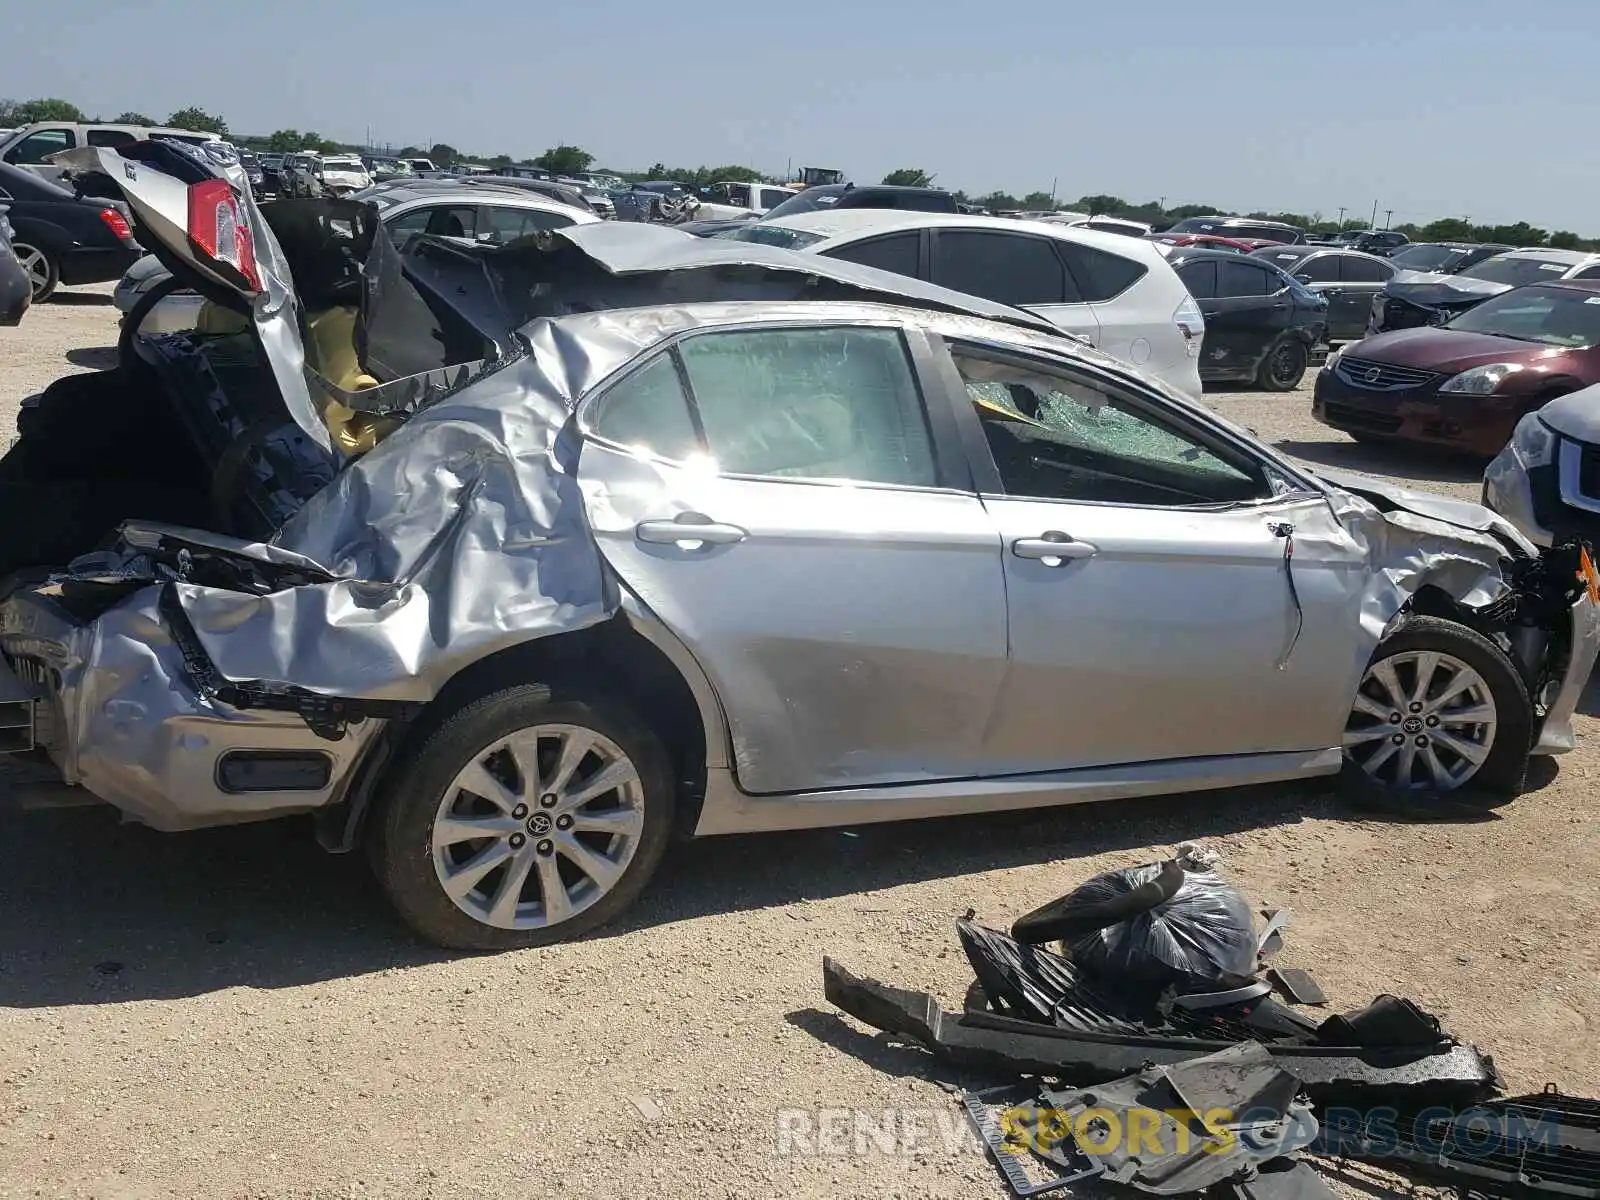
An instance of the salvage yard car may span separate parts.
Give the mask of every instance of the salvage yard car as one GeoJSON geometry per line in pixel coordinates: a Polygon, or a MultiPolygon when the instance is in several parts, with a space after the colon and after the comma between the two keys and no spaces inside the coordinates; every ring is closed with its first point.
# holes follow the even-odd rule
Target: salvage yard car
{"type": "Polygon", "coordinates": [[[1557,282],[1566,279],[1600,279],[1600,254],[1547,248],[1531,248],[1494,254],[1467,266],[1443,266],[1424,271],[1409,267],[1389,281],[1373,301],[1369,331],[1382,332],[1443,323],[1492,297],[1526,284],[1557,282]]]}
{"type": "Polygon", "coordinates": [[[783,247],[894,271],[1004,304],[1025,307],[1066,331],[1198,398],[1202,390],[1197,365],[1205,325],[1199,307],[1152,242],[1045,222],[908,211],[836,208],[826,211],[768,218],[720,236],[727,239],[783,247]]]}
{"type": "Polygon", "coordinates": [[[422,935],[446,946],[495,950],[574,936],[618,915],[642,892],[673,835],[792,830],[1346,774],[1366,790],[1419,803],[1495,804],[1519,790],[1528,756],[1571,747],[1571,714],[1600,640],[1580,547],[1539,551],[1480,506],[1318,478],[1164,385],[1019,310],[843,260],[627,223],[588,223],[502,247],[419,236],[397,250],[365,204],[327,199],[256,207],[240,175],[156,142],[79,154],[76,165],[114,180],[174,276],[246,318],[237,334],[124,336],[116,369],[60,379],[24,409],[20,441],[0,462],[0,499],[32,520],[0,519],[0,731],[13,752],[37,747],[71,784],[162,830],[312,813],[329,848],[364,846],[395,909],[422,935]]]}
{"type": "Polygon", "coordinates": [[[1361,439],[1411,442],[1486,457],[1499,453],[1523,416],[1559,397],[1600,381],[1600,280],[1536,285],[1515,289],[1488,300],[1439,327],[1400,330],[1367,338],[1331,357],[1316,381],[1313,414],[1318,420],[1361,439]]]}
{"type": "Polygon", "coordinates": [[[0,202],[8,206],[12,251],[30,278],[34,304],[48,299],[58,287],[101,282],[120,277],[142,254],[120,202],[86,196],[8,164],[0,162],[0,202]]]}
{"type": "Polygon", "coordinates": [[[1273,265],[1235,252],[1174,247],[1166,254],[1169,262],[1199,306],[1206,325],[1198,367],[1202,381],[1246,380],[1267,391],[1288,391],[1298,387],[1309,365],[1327,356],[1328,301],[1273,265]]]}

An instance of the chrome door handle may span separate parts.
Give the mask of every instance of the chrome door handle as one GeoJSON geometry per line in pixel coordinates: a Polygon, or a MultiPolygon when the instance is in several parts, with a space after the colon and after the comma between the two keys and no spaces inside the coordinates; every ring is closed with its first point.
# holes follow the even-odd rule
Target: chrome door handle
{"type": "Polygon", "coordinates": [[[700,513],[684,513],[671,520],[648,520],[636,525],[636,536],[639,541],[651,544],[673,545],[686,550],[696,550],[709,545],[722,545],[736,543],[746,539],[747,531],[737,526],[715,522],[700,513]]]}
{"type": "Polygon", "coordinates": [[[1098,553],[1098,547],[1090,543],[1079,541],[1060,531],[1050,530],[1036,538],[1020,538],[1012,542],[1012,553],[1020,558],[1040,561],[1045,566],[1058,567],[1068,560],[1086,559],[1098,553]]]}

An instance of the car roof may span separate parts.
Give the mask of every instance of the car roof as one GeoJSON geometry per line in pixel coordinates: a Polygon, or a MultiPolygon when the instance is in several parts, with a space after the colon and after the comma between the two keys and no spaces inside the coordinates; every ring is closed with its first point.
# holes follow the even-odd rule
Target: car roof
{"type": "Polygon", "coordinates": [[[1512,258],[1559,263],[1571,266],[1578,266],[1600,257],[1595,253],[1591,252],[1544,247],[1525,247],[1503,253],[1494,257],[1503,258],[1512,258]]]}
{"type": "Polygon", "coordinates": [[[1171,247],[1171,252],[1165,256],[1169,264],[1175,267],[1183,263],[1201,261],[1233,262],[1252,261],[1259,265],[1275,267],[1267,258],[1233,252],[1212,250],[1198,247],[1171,247]]]}
{"type": "Polygon", "coordinates": [[[1130,247],[1142,247],[1142,253],[1161,258],[1154,245],[1142,239],[1075,226],[1039,221],[953,213],[939,213],[914,210],[859,208],[832,208],[759,222],[761,224],[813,233],[832,240],[873,232],[935,228],[1021,233],[1083,243],[1128,257],[1137,257],[1140,252],[1131,251],[1130,247]]]}
{"type": "Polygon", "coordinates": [[[427,202],[432,203],[457,195],[470,202],[491,204],[496,207],[525,209],[563,214],[579,219],[579,223],[598,219],[589,211],[535,193],[510,189],[410,189],[402,188],[384,193],[392,202],[384,209],[384,218],[392,218],[402,210],[427,202]]]}
{"type": "Polygon", "coordinates": [[[1587,292],[1600,292],[1600,279],[1562,279],[1527,286],[1552,287],[1587,292]]]}

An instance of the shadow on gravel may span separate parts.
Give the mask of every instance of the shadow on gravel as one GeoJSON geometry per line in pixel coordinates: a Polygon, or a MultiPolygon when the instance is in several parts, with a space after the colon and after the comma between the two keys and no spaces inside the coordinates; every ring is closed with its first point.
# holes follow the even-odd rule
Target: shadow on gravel
{"type": "Polygon", "coordinates": [[[92,347],[68,350],[64,357],[72,365],[91,370],[101,370],[114,369],[118,363],[118,352],[116,347],[92,347]]]}
{"type": "Polygon", "coordinates": [[[111,293],[93,292],[69,292],[59,290],[43,303],[63,307],[100,307],[111,306],[114,302],[111,293]]]}
{"type": "MultiPolygon", "coordinates": [[[[328,856],[315,845],[307,820],[293,820],[184,834],[164,834],[122,823],[109,807],[19,812],[0,795],[0,915],[0,1007],[113,1003],[194,995],[236,986],[280,988],[453,958],[416,940],[399,925],[359,856],[328,856]]],[[[604,938],[731,911],[754,910],[1045,861],[1207,837],[1342,812],[1327,786],[1275,785],[1229,792],[821,831],[711,839],[675,845],[641,902],[594,938],[604,938]]]]}
{"type": "Polygon", "coordinates": [[[1367,443],[1285,439],[1272,442],[1273,447],[1288,455],[1328,467],[1390,478],[1406,486],[1414,486],[1415,480],[1451,483],[1474,483],[1482,479],[1484,461],[1464,456],[1452,455],[1423,448],[1367,443]]]}

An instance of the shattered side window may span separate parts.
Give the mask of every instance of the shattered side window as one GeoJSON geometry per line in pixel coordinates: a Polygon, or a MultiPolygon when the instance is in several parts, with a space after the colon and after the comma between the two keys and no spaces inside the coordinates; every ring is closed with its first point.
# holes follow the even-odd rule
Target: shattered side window
{"type": "Polygon", "coordinates": [[[958,354],[954,357],[994,457],[1005,493],[1010,496],[1166,507],[1234,503],[1271,496],[1273,488],[1258,465],[1246,460],[1231,462],[1171,421],[1071,376],[958,354]]]}
{"type": "Polygon", "coordinates": [[[822,328],[710,333],[687,339],[679,348],[711,457],[725,473],[785,478],[835,479],[908,486],[936,486],[938,481],[923,406],[903,340],[895,329],[822,328]]]}

